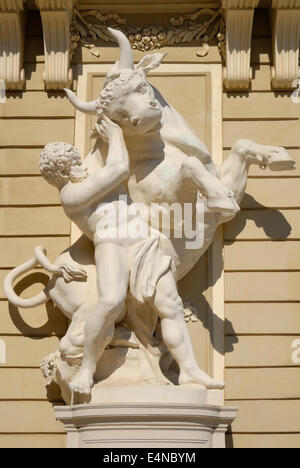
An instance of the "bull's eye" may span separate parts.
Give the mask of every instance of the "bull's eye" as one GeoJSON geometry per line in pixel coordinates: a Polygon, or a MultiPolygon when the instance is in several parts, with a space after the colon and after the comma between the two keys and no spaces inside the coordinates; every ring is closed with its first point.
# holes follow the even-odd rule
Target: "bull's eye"
{"type": "Polygon", "coordinates": [[[148,86],[147,85],[143,83],[144,84],[139,85],[137,89],[137,93],[138,92],[142,94],[145,94],[147,92],[148,88],[148,86]]]}

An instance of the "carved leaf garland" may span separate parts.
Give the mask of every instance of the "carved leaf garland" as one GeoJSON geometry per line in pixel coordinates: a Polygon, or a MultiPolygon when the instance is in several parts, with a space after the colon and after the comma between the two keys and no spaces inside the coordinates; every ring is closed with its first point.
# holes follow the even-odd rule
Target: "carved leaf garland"
{"type": "Polygon", "coordinates": [[[199,316],[199,312],[198,308],[189,302],[185,302],[184,305],[184,318],[187,323],[191,321],[192,322],[196,322],[200,321],[199,316]]]}
{"type": "Polygon", "coordinates": [[[219,50],[222,57],[224,57],[225,25],[222,15],[221,9],[201,9],[194,13],[170,18],[170,27],[158,26],[142,26],[134,28],[126,26],[126,19],[121,17],[116,13],[104,15],[99,10],[93,10],[79,11],[75,9],[73,15],[70,31],[70,55],[72,56],[79,45],[88,48],[93,55],[100,56],[99,50],[94,44],[98,38],[106,42],[113,42],[107,30],[108,26],[116,29],[120,29],[128,38],[131,44],[132,48],[143,52],[147,52],[159,49],[163,47],[168,46],[196,41],[200,43],[200,47],[196,54],[201,57],[206,56],[209,52],[209,43],[217,37],[219,50]]]}

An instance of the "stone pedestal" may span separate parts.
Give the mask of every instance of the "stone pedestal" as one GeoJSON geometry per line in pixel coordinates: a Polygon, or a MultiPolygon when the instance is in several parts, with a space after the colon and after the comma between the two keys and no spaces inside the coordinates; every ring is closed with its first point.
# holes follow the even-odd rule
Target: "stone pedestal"
{"type": "Polygon", "coordinates": [[[225,407],[209,403],[216,399],[216,392],[201,390],[196,388],[180,387],[139,386],[141,387],[126,387],[98,388],[97,396],[102,403],[85,404],[55,407],[56,418],[65,424],[67,435],[67,448],[221,448],[225,448],[225,433],[228,427],[236,419],[237,407],[225,407]]]}

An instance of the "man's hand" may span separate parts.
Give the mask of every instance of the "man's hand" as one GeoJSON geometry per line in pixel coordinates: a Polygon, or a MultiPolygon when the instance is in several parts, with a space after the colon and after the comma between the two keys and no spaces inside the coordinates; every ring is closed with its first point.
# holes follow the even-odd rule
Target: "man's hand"
{"type": "Polygon", "coordinates": [[[120,126],[113,122],[106,116],[104,116],[100,124],[96,123],[95,125],[95,129],[100,136],[102,137],[104,141],[108,142],[112,139],[118,137],[123,137],[123,133],[121,128],[120,127],[120,126]]]}

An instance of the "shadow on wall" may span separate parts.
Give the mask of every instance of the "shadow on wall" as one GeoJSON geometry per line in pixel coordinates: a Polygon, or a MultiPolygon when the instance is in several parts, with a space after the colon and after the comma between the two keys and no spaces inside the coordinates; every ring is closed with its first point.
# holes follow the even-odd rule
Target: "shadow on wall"
{"type": "Polygon", "coordinates": [[[265,235],[272,240],[283,240],[289,237],[293,229],[281,212],[275,209],[272,209],[258,203],[253,197],[248,194],[245,194],[242,205],[248,208],[244,208],[230,224],[230,238],[225,240],[228,243],[233,242],[236,238],[244,229],[248,220],[252,220],[258,229],[263,229],[265,235]]]}
{"type": "MultiPolygon", "coordinates": [[[[283,240],[289,237],[292,231],[292,227],[291,226],[281,212],[275,209],[271,209],[257,202],[253,197],[246,193],[243,199],[242,206],[248,207],[243,209],[231,223],[230,230],[231,232],[230,239],[226,239],[227,244],[233,243],[238,236],[244,229],[248,220],[253,221],[258,229],[262,229],[265,235],[272,240],[283,240]]],[[[233,327],[227,320],[226,325],[227,334],[231,337],[226,341],[225,353],[233,352],[234,344],[238,342],[237,336],[233,336],[235,333],[233,327]]]]}
{"type": "Polygon", "coordinates": [[[226,448],[232,449],[235,448],[234,445],[232,431],[232,427],[231,424],[228,428],[226,435],[226,448]]]}
{"type": "MultiPolygon", "coordinates": [[[[230,238],[225,240],[227,244],[233,243],[235,240],[244,229],[248,220],[253,221],[258,229],[262,229],[265,236],[273,240],[282,240],[289,237],[293,229],[281,212],[275,209],[271,209],[259,203],[249,194],[245,194],[242,205],[246,207],[237,216],[234,220],[229,223],[230,227],[230,238]]],[[[233,325],[229,320],[225,319],[225,323],[218,317],[214,313],[208,301],[205,297],[205,291],[213,286],[223,273],[224,263],[224,259],[218,264],[219,270],[215,272],[215,278],[211,278],[203,271],[200,273],[208,278],[207,282],[199,281],[199,288],[197,296],[197,302],[200,306],[197,315],[206,330],[208,330],[213,348],[220,353],[223,353],[223,343],[214,341],[214,331],[225,329],[227,335],[230,335],[230,340],[226,340],[225,353],[231,353],[234,349],[234,345],[238,343],[239,339],[236,335],[233,325]],[[216,330],[213,330],[212,324],[213,322],[216,330]]],[[[192,296],[192,293],[188,286],[190,281],[189,276],[195,274],[195,269],[193,269],[184,280],[188,298],[192,296]]],[[[208,268],[208,263],[205,267],[208,268]]]]}
{"type": "MultiPolygon", "coordinates": [[[[56,336],[61,337],[67,330],[67,320],[58,308],[50,301],[44,305],[48,320],[41,327],[32,327],[24,320],[22,315],[18,308],[9,303],[9,311],[11,319],[16,328],[21,332],[23,336],[36,340],[42,339],[48,336],[56,336]]],[[[38,283],[42,286],[46,286],[50,278],[45,274],[41,272],[34,272],[19,281],[14,288],[18,295],[22,295],[27,288],[38,283]]],[[[60,403],[62,400],[59,386],[55,383],[52,383],[46,386],[47,398],[51,403],[60,403]]],[[[36,310],[29,310],[35,315],[36,310]]]]}
{"type": "Polygon", "coordinates": [[[230,349],[225,349],[225,352],[230,352],[234,350],[233,344],[238,343],[238,339],[235,335],[235,331],[232,324],[229,320],[223,320],[215,314],[208,299],[205,296],[206,291],[213,287],[218,279],[220,278],[223,272],[224,262],[223,258],[218,264],[218,271],[214,271],[214,277],[213,279],[209,273],[210,269],[211,247],[203,258],[202,257],[191,271],[179,283],[179,293],[185,303],[189,303],[194,306],[197,304],[196,310],[194,312],[198,319],[209,334],[210,341],[214,350],[221,354],[224,354],[224,343],[215,337],[222,336],[224,328],[234,336],[230,349]],[[192,278],[197,278],[197,290],[195,293],[195,282],[192,278]]]}
{"type": "MultiPolygon", "coordinates": [[[[62,314],[56,306],[50,301],[44,305],[48,320],[44,325],[36,328],[29,325],[23,318],[18,308],[9,303],[9,311],[11,319],[17,329],[21,332],[23,336],[38,340],[50,335],[62,336],[62,319],[61,321],[62,314]]],[[[41,272],[35,272],[23,278],[14,286],[17,295],[21,295],[28,288],[39,283],[44,287],[46,286],[49,280],[49,276],[41,272]]],[[[67,329],[67,319],[65,319],[65,332],[67,329]]],[[[36,314],[36,311],[32,309],[32,314],[36,314]]]]}

